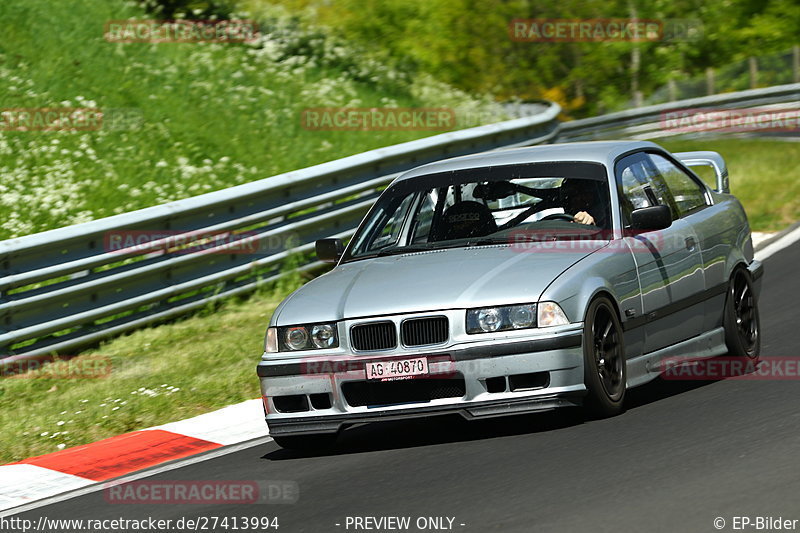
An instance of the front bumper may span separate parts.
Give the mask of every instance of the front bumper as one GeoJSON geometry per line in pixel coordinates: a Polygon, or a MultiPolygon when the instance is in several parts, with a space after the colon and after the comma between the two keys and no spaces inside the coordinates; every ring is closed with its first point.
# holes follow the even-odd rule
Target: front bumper
{"type": "Polygon", "coordinates": [[[270,358],[261,361],[257,367],[268,426],[272,435],[292,435],[335,432],[345,425],[383,420],[457,413],[468,419],[497,416],[579,405],[585,392],[583,368],[582,324],[572,324],[552,333],[502,339],[465,342],[433,350],[409,350],[389,356],[369,355],[315,355],[302,358],[270,358]],[[370,360],[421,357],[428,357],[430,376],[408,381],[431,380],[433,389],[449,391],[446,396],[420,399],[418,395],[405,401],[402,390],[429,383],[366,382],[364,364],[370,360]],[[276,406],[276,401],[286,397],[306,398],[302,411],[289,412],[276,406]],[[401,392],[390,394],[391,402],[383,393],[388,387],[401,392]],[[328,398],[321,408],[315,398],[328,398]]]}

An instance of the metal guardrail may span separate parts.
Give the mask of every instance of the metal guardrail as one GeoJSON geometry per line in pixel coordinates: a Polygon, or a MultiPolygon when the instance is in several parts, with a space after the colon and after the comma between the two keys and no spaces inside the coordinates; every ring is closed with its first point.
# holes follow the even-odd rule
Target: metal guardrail
{"type": "MultiPolygon", "coordinates": [[[[281,266],[290,253],[310,253],[317,238],[350,236],[383,188],[402,171],[439,159],[494,149],[552,142],[616,138],[653,138],[680,133],[663,129],[663,113],[690,108],[739,108],[800,102],[800,83],[691,99],[558,124],[559,105],[551,104],[542,114],[438,135],[380,149],[183,200],[90,222],[0,242],[0,366],[19,360],[61,353],[158,321],[180,316],[219,300],[255,289],[262,282],[276,281],[281,275],[281,266]],[[108,250],[108,235],[134,232],[187,232],[219,236],[239,234],[243,240],[208,246],[192,253],[167,248],[143,255],[139,249],[108,250]],[[259,252],[243,254],[236,248],[248,243],[260,245],[259,252]],[[295,237],[297,245],[286,245],[289,236],[295,237]],[[280,244],[274,247],[262,245],[277,240],[280,244]]],[[[311,270],[323,265],[309,258],[298,270],[311,270]]],[[[162,242],[176,244],[168,236],[162,242]]]]}
{"type": "MultiPolygon", "coordinates": [[[[585,119],[566,122],[561,125],[557,141],[575,141],[609,139],[615,138],[650,139],[678,135],[685,135],[686,133],[665,128],[664,119],[667,113],[690,109],[712,108],[717,109],[744,109],[753,107],[790,105],[794,103],[800,103],[800,84],[790,84],[764,88],[706,96],[628,110],[585,119]]],[[[704,134],[714,133],[712,129],[698,133],[704,134]]]]}
{"type": "MultiPolygon", "coordinates": [[[[439,159],[499,148],[546,142],[557,133],[560,106],[550,103],[540,115],[442,134],[371,151],[203,195],[85,223],[0,242],[0,365],[51,354],[66,354],[80,346],[201,308],[215,301],[255,289],[261,283],[277,280],[288,254],[310,252],[316,239],[333,236],[349,237],[383,188],[404,170],[439,159]],[[141,246],[116,249],[111,243],[127,243],[127,238],[161,233],[164,239],[150,243],[146,254],[141,246]],[[212,242],[182,250],[179,232],[187,232],[197,238],[212,237],[212,242]],[[241,253],[248,244],[256,247],[255,252],[241,253]]],[[[309,270],[323,265],[307,259],[300,269],[309,270]]]]}

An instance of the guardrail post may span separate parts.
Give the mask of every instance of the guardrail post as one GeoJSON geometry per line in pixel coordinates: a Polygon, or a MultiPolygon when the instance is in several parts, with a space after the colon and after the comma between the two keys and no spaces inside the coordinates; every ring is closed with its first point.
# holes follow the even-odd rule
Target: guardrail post
{"type": "Polygon", "coordinates": [[[792,49],[792,53],[793,59],[792,63],[793,77],[793,83],[800,83],[800,45],[794,45],[792,49]]]}
{"type": "Polygon", "coordinates": [[[711,95],[715,94],[715,82],[714,71],[712,67],[707,67],[706,72],[706,81],[707,95],[711,95]]]}
{"type": "Polygon", "coordinates": [[[749,59],[749,70],[750,88],[754,90],[757,86],[758,69],[757,64],[757,60],[753,55],[749,59]]]}

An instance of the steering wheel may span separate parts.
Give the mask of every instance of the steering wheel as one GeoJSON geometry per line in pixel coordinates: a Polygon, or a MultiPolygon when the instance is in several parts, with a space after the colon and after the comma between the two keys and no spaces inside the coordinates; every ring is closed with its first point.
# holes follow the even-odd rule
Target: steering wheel
{"type": "Polygon", "coordinates": [[[574,220],[574,216],[570,214],[566,213],[552,213],[539,220],[541,221],[559,219],[565,220],[571,222],[574,220]]]}

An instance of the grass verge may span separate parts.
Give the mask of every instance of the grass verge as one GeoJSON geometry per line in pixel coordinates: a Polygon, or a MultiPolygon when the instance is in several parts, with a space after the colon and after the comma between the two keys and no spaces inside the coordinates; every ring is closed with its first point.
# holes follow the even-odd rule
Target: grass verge
{"type": "Polygon", "coordinates": [[[71,360],[71,368],[82,368],[81,361],[110,360],[111,371],[105,376],[85,378],[77,375],[70,379],[50,379],[47,366],[20,376],[0,378],[0,464],[91,442],[123,433],[190,417],[260,396],[255,366],[263,349],[263,338],[266,326],[280,298],[260,292],[246,300],[230,301],[215,309],[180,321],[138,331],[110,341],[71,360]]]}

